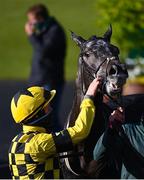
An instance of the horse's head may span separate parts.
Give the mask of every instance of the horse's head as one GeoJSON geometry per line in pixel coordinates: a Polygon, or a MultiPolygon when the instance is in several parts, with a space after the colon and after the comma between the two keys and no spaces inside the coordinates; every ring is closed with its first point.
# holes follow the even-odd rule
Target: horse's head
{"type": "Polygon", "coordinates": [[[79,60],[83,63],[83,64],[89,71],[89,83],[85,86],[88,86],[90,82],[94,78],[98,76],[102,77],[103,81],[103,89],[105,93],[112,97],[116,95],[121,93],[122,89],[122,87],[125,83],[128,76],[127,70],[125,64],[122,64],[119,59],[119,49],[115,46],[110,43],[110,41],[112,33],[112,27],[110,26],[108,30],[106,32],[103,37],[92,36],[92,37],[87,40],[84,39],[80,36],[78,36],[72,32],[72,39],[77,43],[80,48],[81,52],[79,60]]]}

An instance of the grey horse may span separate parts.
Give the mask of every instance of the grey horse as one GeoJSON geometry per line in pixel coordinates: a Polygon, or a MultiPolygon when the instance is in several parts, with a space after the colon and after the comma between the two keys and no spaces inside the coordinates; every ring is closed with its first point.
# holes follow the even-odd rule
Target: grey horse
{"type": "Polygon", "coordinates": [[[96,111],[95,118],[90,134],[86,140],[77,146],[70,152],[65,153],[65,157],[62,161],[61,159],[64,178],[89,178],[87,172],[87,168],[93,157],[92,156],[94,147],[97,141],[105,129],[107,121],[104,115],[104,112],[106,108],[103,102],[103,98],[104,96],[110,99],[117,105],[121,104],[121,98],[122,88],[126,81],[128,77],[128,73],[125,64],[121,63],[119,57],[119,49],[115,46],[110,43],[112,32],[112,27],[110,26],[106,32],[102,37],[93,36],[86,40],[80,36],[77,36],[75,33],[71,32],[72,39],[76,42],[80,49],[80,51],[77,77],[76,80],[76,84],[75,97],[73,103],[72,109],[70,113],[65,127],[73,126],[78,115],[80,111],[79,107],[82,100],[89,85],[94,78],[98,76],[102,78],[103,82],[95,100],[96,111]]]}

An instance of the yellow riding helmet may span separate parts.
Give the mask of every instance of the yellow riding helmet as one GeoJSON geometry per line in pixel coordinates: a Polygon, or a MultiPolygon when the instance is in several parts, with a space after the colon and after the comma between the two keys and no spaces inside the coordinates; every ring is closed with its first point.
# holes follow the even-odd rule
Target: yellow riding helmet
{"type": "Polygon", "coordinates": [[[16,123],[20,123],[24,121],[26,121],[33,117],[33,116],[37,114],[37,112],[43,108],[48,105],[55,95],[56,93],[56,91],[54,90],[49,91],[43,88],[43,87],[33,86],[35,87],[30,87],[27,89],[22,90],[17,93],[12,99],[11,104],[11,109],[12,115],[16,123]]]}

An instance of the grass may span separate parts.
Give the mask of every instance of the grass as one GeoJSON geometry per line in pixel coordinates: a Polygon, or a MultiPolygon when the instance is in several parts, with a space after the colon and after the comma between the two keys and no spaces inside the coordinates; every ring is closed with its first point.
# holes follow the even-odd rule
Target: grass
{"type": "Polygon", "coordinates": [[[46,4],[49,9],[51,15],[55,16],[63,26],[66,32],[67,38],[67,54],[65,62],[65,70],[66,80],[72,80],[76,77],[78,55],[79,53],[79,49],[71,39],[69,29],[81,35],[86,38],[87,38],[94,34],[97,34],[98,32],[95,22],[97,17],[96,18],[95,0],[35,0],[7,0],[3,1],[1,0],[0,11],[0,79],[27,79],[29,75],[30,70],[32,53],[32,49],[27,39],[27,37],[24,31],[24,26],[27,19],[25,13],[28,7],[33,4],[41,2],[46,4]]]}

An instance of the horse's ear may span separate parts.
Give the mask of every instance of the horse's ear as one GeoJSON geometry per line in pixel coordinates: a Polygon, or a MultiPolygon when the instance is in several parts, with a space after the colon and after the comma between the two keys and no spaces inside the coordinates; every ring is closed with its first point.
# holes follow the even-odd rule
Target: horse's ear
{"type": "Polygon", "coordinates": [[[112,25],[110,24],[108,29],[105,33],[103,37],[104,37],[109,43],[111,38],[112,32],[112,25]]]}
{"type": "Polygon", "coordinates": [[[73,32],[71,30],[71,36],[72,40],[74,40],[75,41],[77,45],[81,47],[86,40],[81,37],[82,36],[78,36],[73,32]]]}

